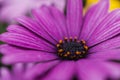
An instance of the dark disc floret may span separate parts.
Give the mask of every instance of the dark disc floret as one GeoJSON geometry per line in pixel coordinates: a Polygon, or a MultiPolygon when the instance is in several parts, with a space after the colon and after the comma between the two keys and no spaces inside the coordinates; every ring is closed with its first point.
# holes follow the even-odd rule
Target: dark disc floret
{"type": "Polygon", "coordinates": [[[57,45],[57,54],[61,59],[70,60],[77,60],[83,58],[87,55],[88,47],[86,44],[87,43],[83,40],[78,40],[77,37],[73,38],[71,37],[69,38],[65,37],[64,40],[60,40],[58,44],[57,45]]]}

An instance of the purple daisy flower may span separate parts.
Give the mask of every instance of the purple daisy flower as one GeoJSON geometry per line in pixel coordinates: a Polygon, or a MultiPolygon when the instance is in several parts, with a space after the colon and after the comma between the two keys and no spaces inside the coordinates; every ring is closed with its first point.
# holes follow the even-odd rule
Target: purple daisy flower
{"type": "Polygon", "coordinates": [[[0,70],[1,71],[0,76],[0,80],[27,80],[24,75],[25,75],[26,72],[30,70],[33,66],[33,65],[34,64],[30,63],[26,65],[25,65],[21,63],[17,63],[19,64],[15,64],[10,71],[8,68],[2,67],[0,70]]]}
{"type": "Polygon", "coordinates": [[[83,17],[82,10],[82,0],[67,0],[67,14],[65,15],[59,11],[59,10],[54,7],[48,7],[44,6],[38,9],[36,9],[32,10],[33,18],[23,17],[18,18],[17,20],[19,24],[10,25],[7,29],[6,33],[1,34],[0,39],[2,41],[8,44],[1,45],[0,51],[4,54],[3,60],[2,61],[7,64],[12,64],[21,62],[24,63],[34,62],[37,63],[35,67],[29,71],[27,72],[26,77],[31,78],[31,80],[35,80],[39,78],[41,80],[70,80],[75,77],[79,80],[106,80],[107,77],[116,78],[120,77],[120,64],[110,61],[113,60],[119,60],[120,58],[120,51],[119,47],[120,43],[120,9],[115,10],[111,12],[108,12],[109,4],[109,0],[102,0],[97,4],[91,7],[83,17]]]}

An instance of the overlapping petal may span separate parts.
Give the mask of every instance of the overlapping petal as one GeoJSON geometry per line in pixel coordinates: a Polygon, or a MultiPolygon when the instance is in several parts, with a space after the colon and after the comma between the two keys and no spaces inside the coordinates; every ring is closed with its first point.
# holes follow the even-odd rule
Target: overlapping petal
{"type": "Polygon", "coordinates": [[[44,62],[57,59],[57,56],[53,54],[45,52],[35,51],[25,51],[20,53],[7,55],[2,59],[3,63],[8,64],[20,63],[24,63],[37,62],[44,62]]]}
{"type": "Polygon", "coordinates": [[[103,62],[102,64],[104,68],[108,71],[109,77],[113,79],[119,79],[120,77],[120,64],[119,63],[111,62],[104,62],[106,63],[103,62]]]}
{"type": "Polygon", "coordinates": [[[62,35],[62,37],[68,37],[68,32],[66,24],[66,19],[63,13],[62,13],[57,9],[54,7],[50,7],[50,11],[55,20],[57,24],[58,27],[59,25],[59,30],[61,31],[62,35]]]}
{"type": "Polygon", "coordinates": [[[78,76],[80,80],[82,79],[83,80],[89,80],[87,79],[92,80],[106,80],[106,78],[109,78],[107,77],[111,78],[116,79],[114,78],[119,78],[120,74],[120,67],[119,69],[120,65],[117,63],[113,63],[108,61],[104,61],[104,62],[100,60],[94,60],[91,59],[87,60],[81,60],[77,61],[77,66],[78,76]]]}
{"type": "Polygon", "coordinates": [[[80,33],[81,28],[83,21],[82,17],[83,19],[82,15],[82,0],[67,0],[67,26],[68,32],[70,37],[73,37],[77,36],[77,38],[80,33]]]}
{"type": "Polygon", "coordinates": [[[1,80],[12,80],[11,77],[11,75],[8,69],[6,68],[1,68],[0,70],[1,74],[0,72],[1,75],[0,76],[1,80]]]}
{"type": "Polygon", "coordinates": [[[73,75],[75,72],[74,68],[75,70],[75,65],[74,61],[64,61],[62,62],[55,67],[43,80],[70,80],[73,76],[73,75]]]}
{"type": "Polygon", "coordinates": [[[77,60],[77,64],[76,62],[77,66],[78,76],[79,80],[105,80],[106,76],[106,69],[102,68],[100,64],[98,64],[98,61],[86,60],[79,60],[78,62],[77,60]],[[104,71],[104,72],[103,73],[103,71],[104,71]]]}
{"type": "Polygon", "coordinates": [[[45,6],[42,7],[40,9],[36,9],[32,11],[33,15],[35,18],[35,20],[40,24],[38,25],[42,25],[41,26],[49,35],[51,37],[55,40],[58,41],[62,39],[64,37],[60,35],[63,34],[61,32],[59,28],[60,28],[59,24],[58,26],[55,20],[51,14],[49,8],[45,6]]]}
{"type": "Polygon", "coordinates": [[[23,50],[20,48],[15,47],[7,44],[2,44],[4,45],[0,45],[0,53],[4,54],[5,55],[14,54],[19,53],[27,50],[23,50]]]}
{"type": "Polygon", "coordinates": [[[111,39],[103,42],[100,44],[99,44],[96,46],[90,48],[90,52],[95,53],[93,52],[98,52],[107,51],[108,49],[111,50],[116,49],[120,47],[120,36],[118,36],[116,37],[111,39]]]}
{"type": "Polygon", "coordinates": [[[37,23],[36,22],[36,21],[30,18],[26,17],[20,17],[16,19],[18,22],[26,28],[33,32],[40,37],[45,38],[43,39],[48,40],[49,38],[49,42],[52,42],[50,43],[55,44],[56,41],[52,38],[50,36],[43,28],[44,27],[40,27],[42,26],[37,23]]]}
{"type": "Polygon", "coordinates": [[[89,9],[85,15],[84,20],[84,22],[81,34],[80,35],[80,39],[85,39],[86,41],[90,38],[91,38],[92,35],[91,35],[94,31],[102,19],[107,13],[108,15],[109,4],[109,0],[99,0],[101,1],[97,4],[93,6],[89,9]]]}
{"type": "Polygon", "coordinates": [[[21,47],[25,48],[38,50],[47,51],[53,51],[52,46],[54,49],[54,46],[47,43],[45,42],[47,41],[41,40],[42,39],[34,36],[31,36],[31,37],[24,34],[15,33],[11,32],[5,32],[7,33],[2,33],[4,34],[0,35],[0,40],[6,42],[6,43],[21,47]]]}
{"type": "Polygon", "coordinates": [[[92,52],[89,54],[89,58],[94,59],[100,59],[101,61],[114,60],[119,60],[120,58],[120,49],[112,49],[114,50],[109,50],[96,52],[92,52]]]}
{"type": "Polygon", "coordinates": [[[45,75],[46,72],[53,69],[55,67],[57,66],[55,65],[58,65],[60,61],[58,60],[54,61],[53,61],[45,63],[39,63],[32,68],[31,69],[31,70],[26,73],[25,77],[28,79],[33,80],[35,78],[37,77],[35,76],[43,77],[41,76],[45,75]],[[31,76],[31,77],[30,78],[30,76],[31,76]]]}
{"type": "Polygon", "coordinates": [[[88,42],[89,45],[93,45],[101,42],[111,38],[115,36],[120,33],[119,31],[120,27],[120,21],[119,23],[120,17],[119,13],[120,15],[120,10],[118,9],[113,11],[112,12],[105,16],[101,22],[99,24],[94,31],[92,35],[88,40],[89,44],[88,42]]]}

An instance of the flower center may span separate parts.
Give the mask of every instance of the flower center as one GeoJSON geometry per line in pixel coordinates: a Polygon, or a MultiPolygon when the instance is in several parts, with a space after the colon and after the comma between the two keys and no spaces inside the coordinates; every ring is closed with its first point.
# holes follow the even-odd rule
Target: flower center
{"type": "Polygon", "coordinates": [[[88,46],[86,46],[86,42],[83,40],[81,40],[81,41],[77,39],[77,37],[74,38],[74,40],[71,36],[69,39],[66,37],[65,36],[64,40],[60,40],[58,44],[57,45],[57,52],[58,56],[62,59],[69,60],[77,60],[85,57],[87,53],[88,49],[88,46]]]}

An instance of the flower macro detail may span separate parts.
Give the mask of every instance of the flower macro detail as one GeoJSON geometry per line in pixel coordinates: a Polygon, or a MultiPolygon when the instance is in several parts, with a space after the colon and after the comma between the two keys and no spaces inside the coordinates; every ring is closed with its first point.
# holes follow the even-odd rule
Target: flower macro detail
{"type": "Polygon", "coordinates": [[[35,66],[30,70],[26,72],[25,78],[27,78],[27,80],[72,80],[75,76],[75,79],[82,80],[106,80],[106,78],[111,78],[114,80],[120,77],[120,64],[117,63],[112,60],[119,60],[120,58],[120,9],[117,9],[111,12],[107,11],[109,10],[109,0],[101,0],[96,4],[89,8],[85,15],[83,15],[83,11],[82,0],[67,0],[66,13],[66,14],[63,13],[56,8],[52,6],[43,6],[39,8],[31,10],[31,14],[34,16],[28,17],[23,16],[16,19],[17,23],[19,24],[13,24],[7,27],[7,32],[1,34],[0,37],[0,41],[1,41],[7,44],[0,45],[0,52],[4,55],[1,61],[5,64],[26,63],[35,63],[35,66]]]}
{"type": "Polygon", "coordinates": [[[59,57],[63,58],[61,59],[74,60],[78,60],[78,59],[86,57],[88,48],[88,45],[87,47],[84,40],[79,41],[78,39],[77,41],[77,37],[76,37],[72,39],[72,38],[71,36],[69,40],[66,36],[64,39],[65,40],[60,40],[58,44],[57,43],[57,48],[58,52],[57,52],[59,57]]]}

